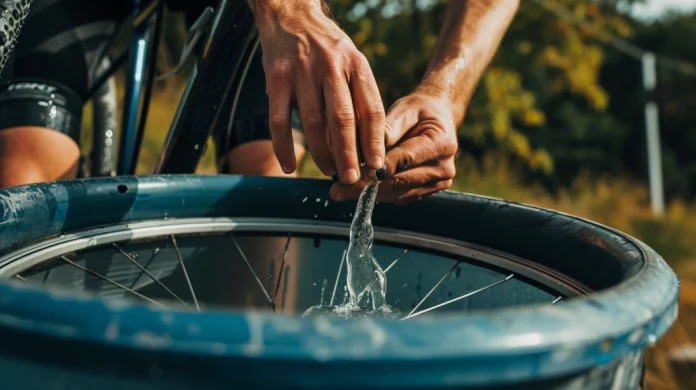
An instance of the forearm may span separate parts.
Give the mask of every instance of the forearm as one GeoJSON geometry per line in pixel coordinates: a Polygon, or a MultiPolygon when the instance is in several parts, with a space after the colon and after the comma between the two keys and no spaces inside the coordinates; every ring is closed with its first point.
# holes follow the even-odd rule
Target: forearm
{"type": "Polygon", "coordinates": [[[452,102],[454,118],[457,126],[463,120],[465,109],[485,69],[489,64],[514,16],[519,4],[519,0],[450,0],[447,7],[444,23],[434,48],[430,63],[423,79],[418,88],[443,96],[452,102]]]}

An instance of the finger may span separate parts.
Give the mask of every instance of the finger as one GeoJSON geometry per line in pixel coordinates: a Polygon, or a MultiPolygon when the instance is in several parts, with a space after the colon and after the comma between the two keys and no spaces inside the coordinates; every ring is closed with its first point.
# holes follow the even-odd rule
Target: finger
{"type": "MultiPolygon", "coordinates": [[[[432,162],[427,165],[421,166],[392,176],[380,183],[378,197],[382,201],[393,200],[406,193],[419,188],[427,188],[435,183],[446,180],[450,180],[454,178],[456,171],[454,162],[451,158],[449,160],[432,162]]],[[[357,199],[367,183],[362,181],[353,186],[348,186],[337,183],[332,186],[330,190],[330,196],[337,201],[341,201],[357,199]]]]}
{"type": "Polygon", "coordinates": [[[402,137],[418,124],[419,115],[419,111],[408,104],[407,100],[402,99],[398,101],[387,111],[385,129],[386,146],[391,147],[395,145],[400,141],[402,137]]]}
{"type": "Polygon", "coordinates": [[[359,121],[359,134],[360,146],[366,163],[371,169],[381,169],[384,163],[385,147],[385,117],[384,108],[374,76],[370,67],[364,57],[360,56],[360,59],[355,61],[351,78],[351,87],[353,95],[354,104],[356,108],[359,121]]]}
{"type": "Polygon", "coordinates": [[[342,182],[346,184],[352,184],[358,181],[360,177],[359,173],[360,169],[356,145],[356,137],[355,114],[350,91],[346,78],[337,72],[324,79],[323,87],[327,110],[328,131],[337,169],[342,182]]]}
{"type": "Polygon", "coordinates": [[[335,164],[331,153],[326,131],[326,121],[324,115],[324,106],[319,85],[316,83],[309,70],[303,72],[299,77],[299,82],[295,89],[297,93],[298,104],[308,148],[315,163],[320,170],[327,176],[333,176],[336,172],[335,164]]]}
{"type": "Polygon", "coordinates": [[[386,160],[388,176],[392,176],[397,174],[430,162],[443,160],[452,156],[456,153],[457,147],[456,140],[450,140],[444,132],[433,128],[426,128],[417,137],[409,138],[390,150],[386,156],[386,160]]]}
{"type": "Polygon", "coordinates": [[[271,70],[271,74],[268,78],[269,112],[269,126],[271,131],[273,150],[284,172],[288,174],[294,172],[296,168],[296,163],[294,147],[294,143],[292,135],[290,121],[292,90],[290,82],[291,71],[289,66],[278,62],[271,70]]]}

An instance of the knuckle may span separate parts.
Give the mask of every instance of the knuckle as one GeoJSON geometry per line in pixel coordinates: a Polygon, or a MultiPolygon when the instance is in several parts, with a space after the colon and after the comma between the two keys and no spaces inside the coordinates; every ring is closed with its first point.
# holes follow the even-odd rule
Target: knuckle
{"type": "Polygon", "coordinates": [[[371,68],[369,63],[365,56],[361,52],[356,49],[351,53],[349,55],[353,70],[358,75],[362,77],[368,77],[371,73],[371,68]]]}
{"type": "Polygon", "coordinates": [[[456,137],[448,137],[446,141],[443,142],[443,154],[448,157],[452,157],[453,156],[457,153],[459,145],[456,139],[456,137]]]}
{"type": "Polygon", "coordinates": [[[385,114],[382,106],[372,105],[366,109],[366,111],[364,114],[366,122],[367,121],[374,124],[379,124],[385,121],[385,114]]]}
{"type": "Polygon", "coordinates": [[[322,54],[322,58],[325,65],[331,74],[337,75],[342,73],[343,63],[342,57],[339,53],[334,50],[325,50],[322,54]]]}
{"type": "Polygon", "coordinates": [[[299,70],[306,74],[310,74],[313,72],[314,66],[313,61],[307,56],[305,56],[298,59],[297,63],[299,70]]]}
{"type": "Polygon", "coordinates": [[[455,165],[453,161],[451,161],[444,165],[443,170],[443,174],[442,176],[443,180],[453,180],[456,174],[456,169],[455,165]]]}
{"type": "Polygon", "coordinates": [[[321,130],[325,127],[325,122],[323,116],[318,112],[312,112],[314,113],[309,113],[303,121],[303,127],[314,130],[321,130]]]}
{"type": "Polygon", "coordinates": [[[414,165],[417,158],[416,154],[412,151],[406,151],[396,164],[396,172],[402,172],[408,169],[414,165]]]}
{"type": "Polygon", "coordinates": [[[369,66],[369,63],[365,55],[356,48],[351,42],[350,58],[354,64],[355,65],[360,67],[369,66]]]}
{"type": "Polygon", "coordinates": [[[284,61],[277,61],[272,65],[271,72],[271,80],[274,82],[285,82],[290,76],[292,71],[292,67],[288,62],[284,61]]]}
{"type": "Polygon", "coordinates": [[[275,130],[284,128],[288,122],[287,117],[286,119],[283,115],[277,114],[271,114],[269,117],[269,125],[271,129],[275,130]]]}
{"type": "Polygon", "coordinates": [[[355,126],[355,115],[352,106],[339,106],[335,108],[332,115],[334,122],[340,131],[353,131],[355,126]]]}

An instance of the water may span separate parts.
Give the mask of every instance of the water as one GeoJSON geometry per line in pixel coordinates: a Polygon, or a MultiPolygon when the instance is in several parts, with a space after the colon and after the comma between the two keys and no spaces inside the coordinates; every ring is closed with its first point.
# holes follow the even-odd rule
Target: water
{"type": "Polygon", "coordinates": [[[371,218],[378,189],[378,182],[375,180],[365,187],[360,196],[350,229],[350,241],[346,257],[347,271],[347,284],[350,295],[350,304],[359,307],[366,304],[365,299],[371,298],[373,310],[377,310],[386,304],[386,277],[384,272],[373,256],[372,249],[374,229],[371,222],[371,218]]]}
{"type": "Polygon", "coordinates": [[[362,192],[359,198],[350,229],[350,240],[346,255],[347,273],[347,290],[343,305],[334,306],[326,305],[324,299],[324,291],[327,283],[325,279],[320,300],[320,305],[309,308],[302,316],[325,316],[346,319],[354,319],[366,317],[398,318],[400,314],[399,310],[386,304],[386,294],[387,280],[383,270],[374,257],[372,250],[374,229],[372,225],[371,218],[378,190],[378,180],[373,180],[362,192]]]}
{"type": "Polygon", "coordinates": [[[398,319],[400,316],[400,311],[392,306],[384,305],[378,309],[374,310],[367,308],[355,306],[349,303],[348,304],[336,306],[320,305],[309,308],[303,315],[303,317],[329,317],[341,319],[379,318],[392,319],[398,319]]]}

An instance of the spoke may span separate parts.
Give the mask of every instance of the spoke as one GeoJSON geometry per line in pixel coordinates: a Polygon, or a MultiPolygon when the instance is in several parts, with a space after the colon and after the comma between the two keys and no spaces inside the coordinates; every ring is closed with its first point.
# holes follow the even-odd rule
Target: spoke
{"type": "Polygon", "coordinates": [[[292,234],[288,234],[288,236],[285,247],[280,267],[280,271],[278,277],[272,301],[272,305],[275,312],[277,294],[278,294],[283,274],[288,253],[290,243],[292,238],[292,234]]]}
{"type": "MultiPolygon", "coordinates": [[[[157,248],[157,249],[143,267],[144,267],[146,270],[154,259],[160,252],[159,248],[157,248]]],[[[141,273],[137,276],[129,288],[134,289],[139,280],[145,272],[141,271],[141,273]]]]}
{"type": "Polygon", "coordinates": [[[159,285],[171,295],[183,304],[188,307],[188,304],[179,297],[165,285],[160,281],[145,268],[140,264],[133,258],[119,247],[116,243],[112,243],[112,246],[132,263],[142,271],[141,276],[143,272],[152,279],[156,283],[159,285]]]}
{"type": "Polygon", "coordinates": [[[53,268],[50,269],[45,272],[42,282],[42,285],[44,285],[50,276],[52,272],[53,268]]]}
{"type": "Polygon", "coordinates": [[[407,316],[407,317],[412,315],[421,305],[422,303],[426,301],[429,296],[437,289],[452,272],[458,265],[459,267],[459,262],[452,267],[448,271],[429,291],[425,296],[411,311],[407,316]]]}
{"type": "Polygon", "coordinates": [[[498,281],[474,291],[453,299],[429,308],[407,316],[400,320],[404,320],[415,317],[447,305],[466,298],[470,297],[493,287],[506,282],[513,278],[515,274],[510,274],[504,279],[498,281]]]}
{"type": "Polygon", "coordinates": [[[551,306],[557,303],[562,300],[563,297],[561,296],[556,297],[552,302],[551,302],[549,306],[551,306]]]}
{"type": "Polygon", "coordinates": [[[253,269],[253,268],[247,258],[237,241],[234,235],[230,235],[235,245],[244,261],[251,272],[253,274],[254,278],[264,294],[272,308],[275,312],[274,302],[264,287],[261,281],[253,269]]]}
{"type": "Polygon", "coordinates": [[[190,279],[185,265],[184,263],[178,247],[177,242],[174,235],[169,235],[176,253],[183,272],[185,277],[195,306],[198,311],[200,311],[199,303],[197,299],[190,279]]]}
{"type": "Polygon", "coordinates": [[[390,264],[384,271],[385,274],[402,258],[407,254],[408,250],[409,249],[406,249],[394,260],[390,264]]]}
{"type": "Polygon", "coordinates": [[[333,306],[333,304],[338,284],[342,270],[343,267],[347,257],[347,247],[343,252],[342,258],[339,267],[337,275],[333,289],[329,306],[333,306]]]}
{"type": "Polygon", "coordinates": [[[100,279],[108,283],[129,293],[149,302],[159,306],[165,307],[164,305],[145,296],[137,292],[114,281],[98,273],[88,269],[70,260],[64,256],[60,256],[60,259],[72,266],[100,279]]]}

